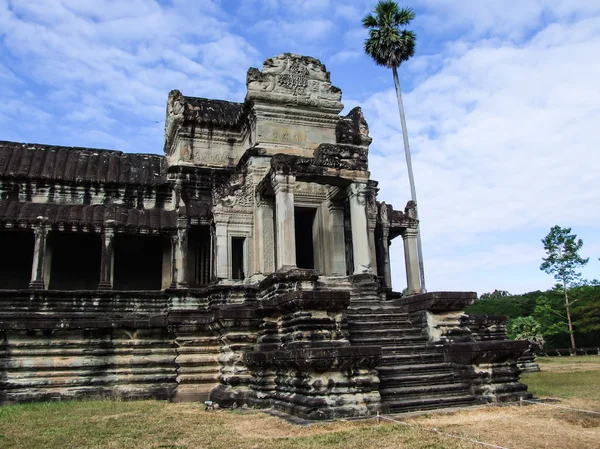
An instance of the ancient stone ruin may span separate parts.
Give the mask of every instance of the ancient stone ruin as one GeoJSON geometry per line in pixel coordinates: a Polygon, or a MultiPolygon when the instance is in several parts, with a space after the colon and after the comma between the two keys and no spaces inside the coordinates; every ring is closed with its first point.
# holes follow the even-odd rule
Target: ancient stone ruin
{"type": "Polygon", "coordinates": [[[377,200],[377,182],[370,179],[368,167],[369,132],[360,107],[341,117],[341,95],[320,60],[286,53],[265,61],[262,70],[251,68],[247,75],[247,96],[243,103],[188,97],[176,90],[168,94],[164,156],[0,141],[0,404],[101,395],[186,401],[212,400],[226,406],[270,407],[307,419],[370,415],[375,412],[398,412],[528,398],[527,387],[519,382],[518,358],[529,348],[527,342],[506,340],[504,317],[468,316],[462,310],[477,298],[474,292],[421,292],[416,251],[417,222],[411,201],[403,211],[377,200]],[[398,237],[405,251],[407,287],[402,295],[392,291],[389,246],[398,237]]]}

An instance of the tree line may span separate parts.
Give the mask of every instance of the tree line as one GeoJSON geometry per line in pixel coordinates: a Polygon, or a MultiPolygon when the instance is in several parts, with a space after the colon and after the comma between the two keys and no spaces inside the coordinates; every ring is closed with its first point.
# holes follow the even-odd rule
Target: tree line
{"type": "Polygon", "coordinates": [[[513,339],[528,339],[549,349],[571,347],[600,347],[600,283],[596,280],[589,281],[582,278],[579,269],[586,265],[590,258],[582,258],[579,254],[584,242],[571,233],[571,229],[554,226],[542,241],[546,254],[542,261],[540,269],[554,277],[558,284],[546,291],[535,291],[515,296],[504,289],[482,294],[477,302],[466,311],[471,314],[508,315],[507,335],[513,339]]]}

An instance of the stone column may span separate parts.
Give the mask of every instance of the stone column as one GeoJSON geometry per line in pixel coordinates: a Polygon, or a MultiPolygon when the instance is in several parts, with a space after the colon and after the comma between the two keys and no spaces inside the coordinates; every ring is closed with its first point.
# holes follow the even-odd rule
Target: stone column
{"type": "Polygon", "coordinates": [[[417,247],[417,238],[418,230],[415,228],[406,228],[402,236],[403,237],[405,262],[407,281],[407,294],[410,295],[420,293],[422,293],[422,289],[420,281],[419,263],[417,247]]]}
{"type": "Polygon", "coordinates": [[[188,288],[187,277],[187,270],[188,224],[187,218],[183,217],[178,217],[177,222],[177,237],[174,249],[175,254],[174,261],[176,268],[176,288],[188,288]]]}
{"type": "Polygon", "coordinates": [[[330,201],[328,204],[329,216],[329,238],[330,248],[328,248],[330,263],[330,274],[346,275],[346,258],[345,251],[344,228],[344,219],[343,206],[330,201]]]}
{"type": "Polygon", "coordinates": [[[391,243],[389,239],[389,226],[382,225],[382,239],[381,244],[383,264],[383,274],[385,282],[386,287],[392,288],[391,271],[389,248],[391,243]]]}
{"type": "Polygon", "coordinates": [[[47,288],[44,278],[45,270],[45,263],[47,239],[48,228],[42,224],[34,227],[34,232],[35,240],[31,279],[29,285],[30,289],[42,290],[47,288]]]}
{"type": "Polygon", "coordinates": [[[266,275],[275,272],[275,241],[274,218],[273,204],[264,199],[261,199],[257,204],[256,215],[256,241],[255,251],[258,271],[266,275]]]}
{"type": "Polygon", "coordinates": [[[217,280],[224,279],[228,279],[229,277],[228,252],[227,223],[226,219],[219,217],[215,217],[215,243],[216,241],[215,250],[216,254],[215,261],[215,272],[217,280]]]}
{"type": "Polygon", "coordinates": [[[110,228],[105,228],[101,236],[102,241],[100,269],[100,278],[98,286],[98,290],[111,290],[113,287],[113,275],[114,253],[114,229],[110,228]]]}
{"type": "Polygon", "coordinates": [[[171,274],[171,279],[170,288],[177,288],[177,260],[178,242],[179,238],[177,233],[175,233],[170,235],[170,247],[171,245],[170,254],[171,260],[170,264],[171,274]]]}
{"type": "Polygon", "coordinates": [[[383,274],[378,272],[377,260],[376,241],[375,236],[376,220],[374,219],[368,218],[368,229],[369,243],[369,247],[371,258],[371,268],[372,272],[376,275],[380,276],[383,274]]]}
{"type": "Polygon", "coordinates": [[[272,183],[275,195],[276,222],[277,220],[276,231],[277,271],[285,271],[296,268],[296,250],[295,227],[294,202],[294,194],[295,176],[278,173],[272,176],[272,183]]]}
{"type": "Polygon", "coordinates": [[[366,202],[367,187],[365,183],[354,182],[349,186],[347,190],[350,207],[350,217],[352,232],[352,242],[354,266],[354,270],[353,274],[372,273],[370,247],[370,241],[368,233],[368,228],[366,202]]]}
{"type": "Polygon", "coordinates": [[[209,260],[210,265],[209,268],[209,280],[208,278],[209,283],[213,283],[215,276],[214,268],[215,270],[215,239],[214,230],[211,226],[210,231],[210,245],[209,249],[210,253],[209,260]]]}

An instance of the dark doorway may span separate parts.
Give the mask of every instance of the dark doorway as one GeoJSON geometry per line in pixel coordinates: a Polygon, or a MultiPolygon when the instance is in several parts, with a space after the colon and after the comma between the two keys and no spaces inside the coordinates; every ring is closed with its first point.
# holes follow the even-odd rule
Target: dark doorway
{"type": "Polygon", "coordinates": [[[163,237],[154,235],[116,235],[115,240],[114,265],[114,290],[160,290],[162,286],[163,237]]]}
{"type": "Polygon", "coordinates": [[[210,281],[210,254],[211,249],[210,244],[210,230],[208,226],[193,226],[189,229],[188,238],[188,281],[191,287],[196,287],[208,285],[210,281]]]}
{"type": "Polygon", "coordinates": [[[0,289],[27,289],[31,278],[34,247],[34,236],[32,231],[16,230],[0,230],[0,289]]]}
{"type": "Polygon", "coordinates": [[[295,208],[295,226],[296,248],[296,264],[298,268],[311,269],[315,269],[313,234],[313,226],[316,214],[316,209],[312,208],[295,208]]]}
{"type": "Polygon", "coordinates": [[[242,280],[245,278],[244,267],[244,253],[245,237],[231,237],[231,246],[232,268],[232,279],[238,280],[242,280]]]}
{"type": "Polygon", "coordinates": [[[101,239],[100,234],[52,231],[48,234],[48,245],[50,249],[47,253],[51,254],[49,289],[56,290],[96,290],[98,286],[100,273],[101,239]]]}

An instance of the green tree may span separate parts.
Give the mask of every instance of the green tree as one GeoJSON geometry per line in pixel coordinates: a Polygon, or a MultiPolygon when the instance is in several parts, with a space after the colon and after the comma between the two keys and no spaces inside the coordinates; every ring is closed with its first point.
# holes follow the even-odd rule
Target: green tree
{"type": "MultiPolygon", "coordinates": [[[[369,30],[369,35],[364,44],[364,50],[378,65],[392,69],[400,116],[404,147],[410,185],[412,201],[416,204],[418,218],[418,204],[412,166],[408,135],[397,68],[404,62],[408,60],[415,54],[416,37],[415,32],[405,29],[416,15],[411,8],[400,8],[395,1],[379,1],[375,7],[373,13],[365,16],[362,21],[363,26],[369,30]]],[[[425,290],[425,280],[420,230],[417,236],[417,245],[421,283],[423,290],[425,290]]]]}
{"type": "Polygon", "coordinates": [[[479,300],[495,299],[513,296],[508,291],[495,289],[493,292],[484,293],[480,296],[479,300]]]}
{"type": "Polygon", "coordinates": [[[540,346],[543,347],[545,342],[541,332],[541,324],[534,318],[530,316],[522,316],[509,320],[507,327],[507,336],[513,340],[527,340],[540,346]]]}
{"type": "Polygon", "coordinates": [[[533,316],[536,321],[540,323],[541,327],[541,331],[546,340],[552,344],[563,341],[563,336],[569,335],[568,321],[564,311],[561,312],[564,296],[561,288],[560,295],[557,295],[557,290],[548,291],[538,296],[535,306],[533,316]]]}
{"type": "Polygon", "coordinates": [[[577,269],[588,264],[589,258],[583,258],[577,253],[583,245],[582,239],[577,239],[577,235],[571,233],[571,228],[562,228],[559,226],[554,226],[542,241],[546,254],[540,267],[541,270],[553,275],[555,279],[561,283],[564,291],[564,296],[567,322],[571,343],[572,349],[576,349],[572,318],[571,317],[571,307],[573,303],[569,301],[569,288],[581,278],[581,274],[577,269]]]}

